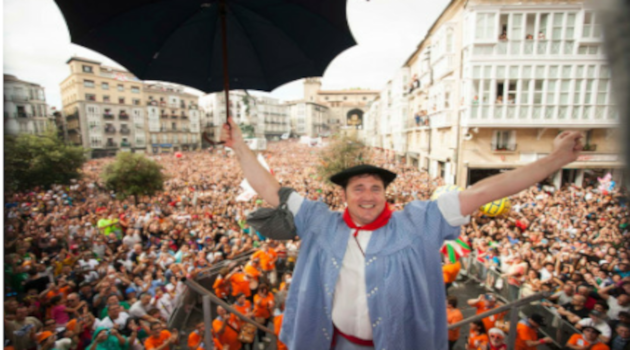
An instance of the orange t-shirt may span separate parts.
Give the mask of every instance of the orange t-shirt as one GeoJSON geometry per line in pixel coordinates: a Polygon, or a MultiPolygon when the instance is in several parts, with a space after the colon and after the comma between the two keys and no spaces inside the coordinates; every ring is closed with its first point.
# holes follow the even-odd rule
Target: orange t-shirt
{"type": "Polygon", "coordinates": [[[244,269],[244,272],[256,281],[258,281],[261,273],[258,269],[250,264],[247,264],[244,269]]]}
{"type": "Polygon", "coordinates": [[[48,301],[52,299],[53,297],[57,296],[61,296],[63,301],[64,300],[65,300],[67,296],[70,292],[70,287],[68,286],[64,286],[66,287],[59,288],[57,292],[55,292],[52,290],[51,290],[46,294],[46,298],[48,301]]]}
{"type": "Polygon", "coordinates": [[[259,293],[254,296],[254,308],[253,313],[255,317],[262,317],[266,319],[271,317],[270,309],[269,305],[274,302],[274,298],[272,293],[268,292],[267,296],[262,299],[259,293]]]}
{"type": "MultiPolygon", "coordinates": [[[[170,332],[166,330],[162,330],[160,333],[159,337],[157,339],[152,336],[149,336],[145,341],[145,348],[146,350],[150,350],[158,347],[162,345],[172,336],[170,332]]],[[[170,345],[163,349],[168,350],[170,349],[170,345]]]]}
{"type": "MultiPolygon", "coordinates": [[[[494,328],[496,321],[503,318],[505,314],[506,313],[499,313],[482,319],[482,323],[483,322],[486,329],[487,330],[494,328]]],[[[481,301],[474,305],[477,309],[476,315],[477,313],[477,315],[493,309],[497,307],[488,307],[485,302],[481,301]]]]}
{"type": "Polygon", "coordinates": [[[268,252],[265,252],[261,250],[258,251],[252,255],[252,259],[257,258],[259,259],[260,264],[263,271],[269,271],[274,269],[275,267],[275,262],[272,262],[273,259],[277,257],[277,254],[273,249],[269,248],[268,252]]]}
{"type": "Polygon", "coordinates": [[[240,293],[244,293],[247,298],[251,295],[251,291],[249,287],[249,281],[244,273],[238,272],[232,275],[229,280],[231,284],[232,288],[232,296],[236,296],[240,293]]]}
{"type": "Polygon", "coordinates": [[[248,311],[252,310],[251,309],[251,303],[249,300],[245,300],[245,303],[242,305],[240,305],[236,303],[231,306],[244,315],[247,315],[248,311]]]}
{"type": "Polygon", "coordinates": [[[277,338],[277,350],[288,350],[287,346],[283,343],[280,341],[279,336],[282,324],[284,314],[279,314],[281,315],[276,316],[273,321],[274,327],[274,332],[277,338]]]}
{"type": "MultiPolygon", "coordinates": [[[[585,346],[589,346],[591,343],[585,339],[584,338],[582,334],[577,333],[572,335],[567,344],[580,346],[585,347],[585,346]]],[[[594,345],[589,349],[591,350],[609,350],[609,347],[607,345],[600,342],[594,345]]]]}
{"type": "Polygon", "coordinates": [[[219,332],[223,326],[223,320],[216,318],[213,322],[213,326],[214,332],[218,340],[223,346],[228,345],[230,350],[240,350],[242,345],[238,340],[238,323],[234,315],[231,315],[228,321],[228,325],[226,325],[223,333],[219,335],[219,332]]]}
{"type": "Polygon", "coordinates": [[[225,280],[223,276],[219,275],[220,276],[217,276],[213,285],[213,289],[214,289],[216,295],[220,298],[224,298],[228,296],[229,290],[228,288],[229,284],[225,280]]]}
{"type": "MultiPolygon", "coordinates": [[[[454,324],[463,320],[463,315],[459,309],[448,309],[448,307],[446,311],[447,313],[447,322],[449,325],[454,324]]],[[[448,340],[451,341],[456,341],[460,336],[460,328],[456,328],[458,329],[448,330],[448,340]]]]}
{"type": "Polygon", "coordinates": [[[195,330],[189,334],[188,341],[188,345],[190,349],[199,347],[201,343],[203,338],[201,334],[199,334],[197,330],[195,330]]]}
{"type": "Polygon", "coordinates": [[[461,264],[458,260],[456,263],[452,264],[447,264],[443,265],[443,273],[444,283],[453,283],[456,279],[461,269],[461,264]]]}
{"type": "Polygon", "coordinates": [[[517,336],[515,346],[515,350],[536,350],[536,346],[531,347],[526,345],[526,340],[533,341],[538,341],[538,336],[536,330],[523,323],[519,322],[517,326],[517,336]]]}
{"type": "Polygon", "coordinates": [[[478,335],[478,334],[471,331],[469,334],[468,340],[468,344],[470,348],[477,348],[483,345],[484,344],[489,342],[489,338],[488,335],[483,333],[478,335]]]}

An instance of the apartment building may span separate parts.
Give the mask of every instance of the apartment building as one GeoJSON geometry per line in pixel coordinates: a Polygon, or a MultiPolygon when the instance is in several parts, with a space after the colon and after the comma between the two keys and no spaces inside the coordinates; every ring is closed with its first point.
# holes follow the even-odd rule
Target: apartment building
{"type": "Polygon", "coordinates": [[[4,74],[4,133],[8,135],[16,135],[21,133],[32,134],[42,134],[48,129],[54,126],[54,119],[50,113],[46,101],[44,88],[38,84],[21,80],[12,75],[4,74]]]}
{"type": "Polygon", "coordinates": [[[381,95],[381,131],[399,122],[391,118],[404,118],[406,141],[404,152],[387,139],[387,132],[381,134],[382,146],[434,176],[442,176],[448,183],[468,186],[488,176],[523,165],[550,154],[555,135],[565,130],[578,130],[584,133],[585,152],[579,159],[547,179],[556,186],[566,183],[573,183],[581,186],[591,184],[597,177],[610,172],[619,184],[623,163],[619,151],[617,133],[619,120],[610,91],[610,76],[603,50],[598,16],[581,1],[466,1],[454,0],[445,9],[401,70],[408,69],[410,78],[403,91],[396,89],[405,79],[394,79],[381,95]],[[408,109],[404,117],[384,107],[401,98],[407,99],[408,109]]]}

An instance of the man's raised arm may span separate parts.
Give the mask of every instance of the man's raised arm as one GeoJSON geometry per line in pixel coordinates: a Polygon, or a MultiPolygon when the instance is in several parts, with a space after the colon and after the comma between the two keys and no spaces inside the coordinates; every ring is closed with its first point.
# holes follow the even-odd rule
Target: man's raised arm
{"type": "Polygon", "coordinates": [[[479,182],[467,189],[459,193],[461,212],[463,216],[470,215],[480,207],[485,204],[517,193],[543,180],[556,171],[560,170],[563,166],[576,160],[582,149],[582,144],[580,143],[581,133],[574,131],[566,131],[555,137],[553,151],[550,155],[535,162],[508,172],[507,172],[487,178],[479,182]]]}
{"type": "Polygon", "coordinates": [[[227,147],[232,148],[237,156],[239,163],[245,177],[251,186],[257,193],[263,199],[275,208],[280,204],[278,192],[280,189],[280,185],[270,172],[267,171],[258,161],[254,153],[249,148],[242,138],[241,130],[231,117],[228,120],[229,126],[226,122],[223,126],[221,137],[227,147]]]}

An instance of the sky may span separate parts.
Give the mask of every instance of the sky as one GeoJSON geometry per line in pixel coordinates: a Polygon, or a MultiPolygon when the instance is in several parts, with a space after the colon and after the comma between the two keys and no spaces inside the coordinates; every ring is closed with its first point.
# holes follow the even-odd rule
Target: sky
{"type": "MultiPolygon", "coordinates": [[[[358,44],[342,53],[331,62],[322,79],[322,90],[360,88],[380,90],[410,56],[449,1],[445,0],[348,0],[348,19],[351,30],[358,44]]],[[[4,74],[15,75],[20,79],[44,86],[48,105],[61,109],[60,83],[70,73],[65,61],[74,55],[96,60],[108,65],[121,67],[117,63],[94,51],[71,43],[68,31],[60,11],[53,0],[3,0],[3,62],[4,74]]],[[[298,80],[284,85],[271,92],[271,96],[283,100],[300,99],[303,94],[302,81],[298,80]]]]}

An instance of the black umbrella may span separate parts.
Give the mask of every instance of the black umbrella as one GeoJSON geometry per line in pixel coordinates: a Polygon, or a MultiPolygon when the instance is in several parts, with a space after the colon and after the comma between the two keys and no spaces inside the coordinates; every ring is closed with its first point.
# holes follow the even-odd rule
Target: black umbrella
{"type": "Polygon", "coordinates": [[[225,90],[227,113],[229,117],[229,89],[250,89],[268,91],[288,82],[304,77],[321,76],[330,62],[341,52],[356,44],[348,27],[346,16],[346,0],[55,0],[67,22],[72,42],[95,50],[118,62],[140,79],[170,81],[193,87],[208,93],[225,90]]]}

